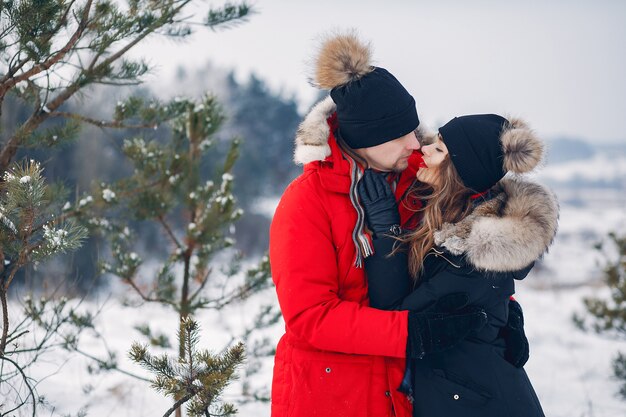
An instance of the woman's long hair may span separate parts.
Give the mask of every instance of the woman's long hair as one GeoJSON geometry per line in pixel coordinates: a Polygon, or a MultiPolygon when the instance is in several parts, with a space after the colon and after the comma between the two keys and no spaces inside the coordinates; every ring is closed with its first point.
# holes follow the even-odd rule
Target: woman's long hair
{"type": "Polygon", "coordinates": [[[417,181],[410,191],[411,195],[424,201],[424,206],[420,209],[423,217],[421,222],[417,229],[405,236],[402,240],[409,247],[409,271],[416,281],[423,268],[425,256],[434,245],[434,232],[440,229],[444,223],[456,223],[466,216],[472,209],[471,197],[476,191],[466,188],[450,159],[447,155],[439,166],[437,174],[440,183],[434,186],[417,181]]]}

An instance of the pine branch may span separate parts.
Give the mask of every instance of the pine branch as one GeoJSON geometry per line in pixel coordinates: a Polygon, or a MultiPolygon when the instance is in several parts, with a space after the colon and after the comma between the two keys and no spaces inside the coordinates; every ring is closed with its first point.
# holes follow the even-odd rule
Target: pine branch
{"type": "Polygon", "coordinates": [[[160,298],[153,298],[145,295],[134,282],[132,279],[127,278],[126,277],[125,282],[129,284],[142,299],[143,301],[150,302],[157,302],[165,304],[172,306],[176,310],[178,310],[178,306],[174,303],[168,300],[160,298]]]}
{"type": "Polygon", "coordinates": [[[77,348],[74,348],[73,351],[97,363],[102,366],[103,366],[107,369],[111,369],[116,371],[122,374],[129,376],[133,378],[147,382],[151,382],[151,380],[135,374],[117,367],[117,365],[110,367],[107,362],[77,348]]]}
{"type": "Polygon", "coordinates": [[[159,222],[163,227],[166,231],[168,235],[177,248],[182,248],[182,246],[174,234],[168,223],[167,223],[162,215],[158,215],[157,218],[159,222]]]}
{"type": "Polygon", "coordinates": [[[125,124],[121,121],[114,120],[112,121],[99,120],[87,117],[79,114],[67,112],[55,112],[50,112],[49,117],[53,118],[58,117],[66,118],[76,120],[102,128],[129,129],[140,129],[155,128],[155,123],[149,123],[133,125],[125,124]]]}
{"type": "MultiPolygon", "coordinates": [[[[122,48],[100,63],[94,70],[100,69],[106,67],[119,58],[157,29],[164,24],[157,21],[157,23],[153,26],[151,26],[138,36],[132,41],[122,48]]],[[[162,21],[166,22],[178,14],[191,0],[184,0],[176,7],[172,9],[170,13],[161,17],[162,21]]]]}
{"type": "Polygon", "coordinates": [[[59,61],[64,58],[67,53],[73,48],[80,39],[87,26],[89,13],[93,2],[93,0],[87,0],[83,14],[76,30],[63,48],[62,48],[55,54],[42,63],[36,65],[29,70],[16,77],[5,80],[6,76],[0,81],[0,98],[3,98],[8,90],[20,82],[28,79],[34,75],[46,70],[47,70],[59,61]]]}
{"type": "MultiPolygon", "coordinates": [[[[43,42],[48,42],[52,37],[62,27],[62,23],[66,20],[74,4],[75,0],[71,0],[67,5],[65,11],[61,17],[57,20],[57,24],[55,28],[51,30],[50,34],[49,34],[43,38],[43,42]]],[[[31,61],[31,57],[27,56],[29,57],[23,59],[18,62],[16,66],[9,62],[8,71],[4,77],[0,78],[0,84],[4,83],[9,79],[27,63],[31,61]]],[[[0,35],[0,39],[4,38],[5,34],[13,30],[14,26],[15,25],[11,25],[0,35]]],[[[1,106],[4,95],[0,99],[0,115],[1,113],[1,106]]],[[[17,59],[20,51],[13,57],[17,59]]]]}
{"type": "Polygon", "coordinates": [[[192,303],[199,295],[205,287],[209,279],[209,277],[212,272],[212,268],[208,268],[208,269],[198,288],[196,290],[189,298],[190,303],[192,303]]]}
{"type": "Polygon", "coordinates": [[[3,322],[2,331],[2,335],[0,339],[0,358],[4,357],[7,343],[9,325],[8,316],[7,298],[6,291],[3,279],[0,283],[1,284],[0,291],[0,300],[2,307],[2,314],[3,322]]]}
{"type": "MultiPolygon", "coordinates": [[[[88,69],[82,72],[78,75],[77,79],[43,107],[37,109],[34,113],[6,143],[0,154],[0,171],[4,171],[14,156],[22,137],[29,135],[45,120],[49,117],[49,113],[56,111],[61,105],[87,84],[90,78],[104,70],[112,63],[118,59],[162,25],[168,21],[163,17],[161,21],[158,21],[138,35],[136,38],[101,62],[97,63],[101,53],[96,54],[88,69]]],[[[174,16],[185,6],[192,0],[184,0],[180,5],[173,9],[167,16],[174,16]]],[[[86,24],[86,15],[84,14],[80,24],[86,24]]],[[[0,88],[0,98],[4,97],[5,92],[0,88]]],[[[58,56],[55,62],[61,59],[65,54],[58,56]]],[[[88,13],[88,7],[86,7],[84,13],[88,13]]],[[[93,0],[88,0],[90,6],[93,0]]]]}
{"type": "Polygon", "coordinates": [[[174,403],[174,404],[171,408],[167,410],[163,417],[167,417],[171,415],[172,413],[178,409],[185,403],[191,399],[197,392],[192,391],[174,403]]]}
{"type": "Polygon", "coordinates": [[[29,380],[18,363],[10,359],[5,356],[0,356],[0,361],[4,361],[8,362],[13,365],[16,369],[21,375],[24,383],[28,390],[28,396],[18,405],[12,409],[8,410],[0,416],[8,416],[14,411],[22,407],[26,402],[29,397],[33,398],[32,406],[33,406],[32,412],[32,416],[36,417],[36,398],[34,390],[28,381],[29,380]]]}
{"type": "Polygon", "coordinates": [[[8,336],[7,341],[7,345],[11,344],[12,342],[29,333],[31,332],[27,330],[22,331],[22,332],[14,334],[8,336]]]}

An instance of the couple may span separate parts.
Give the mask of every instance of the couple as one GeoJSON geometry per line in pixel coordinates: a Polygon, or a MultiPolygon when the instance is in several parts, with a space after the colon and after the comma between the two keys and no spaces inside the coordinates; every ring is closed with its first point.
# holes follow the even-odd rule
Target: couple
{"type": "Polygon", "coordinates": [[[474,115],[455,118],[439,129],[436,135],[425,135],[420,129],[414,100],[394,76],[384,69],[370,66],[370,50],[352,35],[339,35],[325,40],[316,62],[315,83],[330,91],[330,97],[315,106],[300,126],[296,139],[295,161],[304,164],[304,172],[288,186],[275,212],[270,233],[270,258],[273,278],[286,328],[276,350],[272,390],[272,417],[337,416],[529,417],[545,415],[522,367],[529,356],[520,306],[510,298],[514,291],[514,279],[523,279],[551,242],[557,227],[558,207],[554,196],[538,184],[503,178],[507,172],[522,173],[533,169],[541,159],[543,146],[523,122],[494,115],[474,115]]]}

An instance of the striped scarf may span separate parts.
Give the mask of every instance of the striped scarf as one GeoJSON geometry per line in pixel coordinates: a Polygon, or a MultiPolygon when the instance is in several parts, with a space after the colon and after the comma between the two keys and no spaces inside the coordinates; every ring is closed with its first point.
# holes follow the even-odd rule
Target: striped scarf
{"type": "MultiPolygon", "coordinates": [[[[352,238],[355,245],[356,252],[355,267],[362,268],[364,259],[370,256],[374,253],[373,244],[371,236],[364,231],[365,221],[365,213],[358,196],[357,185],[363,174],[363,168],[349,155],[342,151],[342,154],[349,163],[350,167],[350,177],[351,181],[350,186],[349,195],[351,202],[357,213],[357,220],[352,233],[352,238]]],[[[397,184],[398,176],[395,174],[391,186],[394,193],[397,184]]]]}
{"type": "Polygon", "coordinates": [[[363,268],[363,260],[374,253],[373,244],[369,235],[364,232],[365,218],[365,214],[358,197],[357,189],[357,185],[363,174],[363,169],[354,159],[344,152],[342,152],[344,157],[347,159],[350,165],[350,177],[351,181],[350,186],[349,195],[351,202],[357,213],[357,220],[352,233],[352,238],[355,245],[356,253],[355,266],[358,268],[363,268]]]}

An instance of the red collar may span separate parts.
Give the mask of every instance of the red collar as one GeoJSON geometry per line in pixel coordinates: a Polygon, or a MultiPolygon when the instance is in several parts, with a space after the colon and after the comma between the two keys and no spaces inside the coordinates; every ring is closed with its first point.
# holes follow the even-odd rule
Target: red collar
{"type": "Polygon", "coordinates": [[[489,193],[489,190],[486,190],[486,191],[479,193],[471,195],[470,198],[474,200],[484,196],[489,193]]]}

